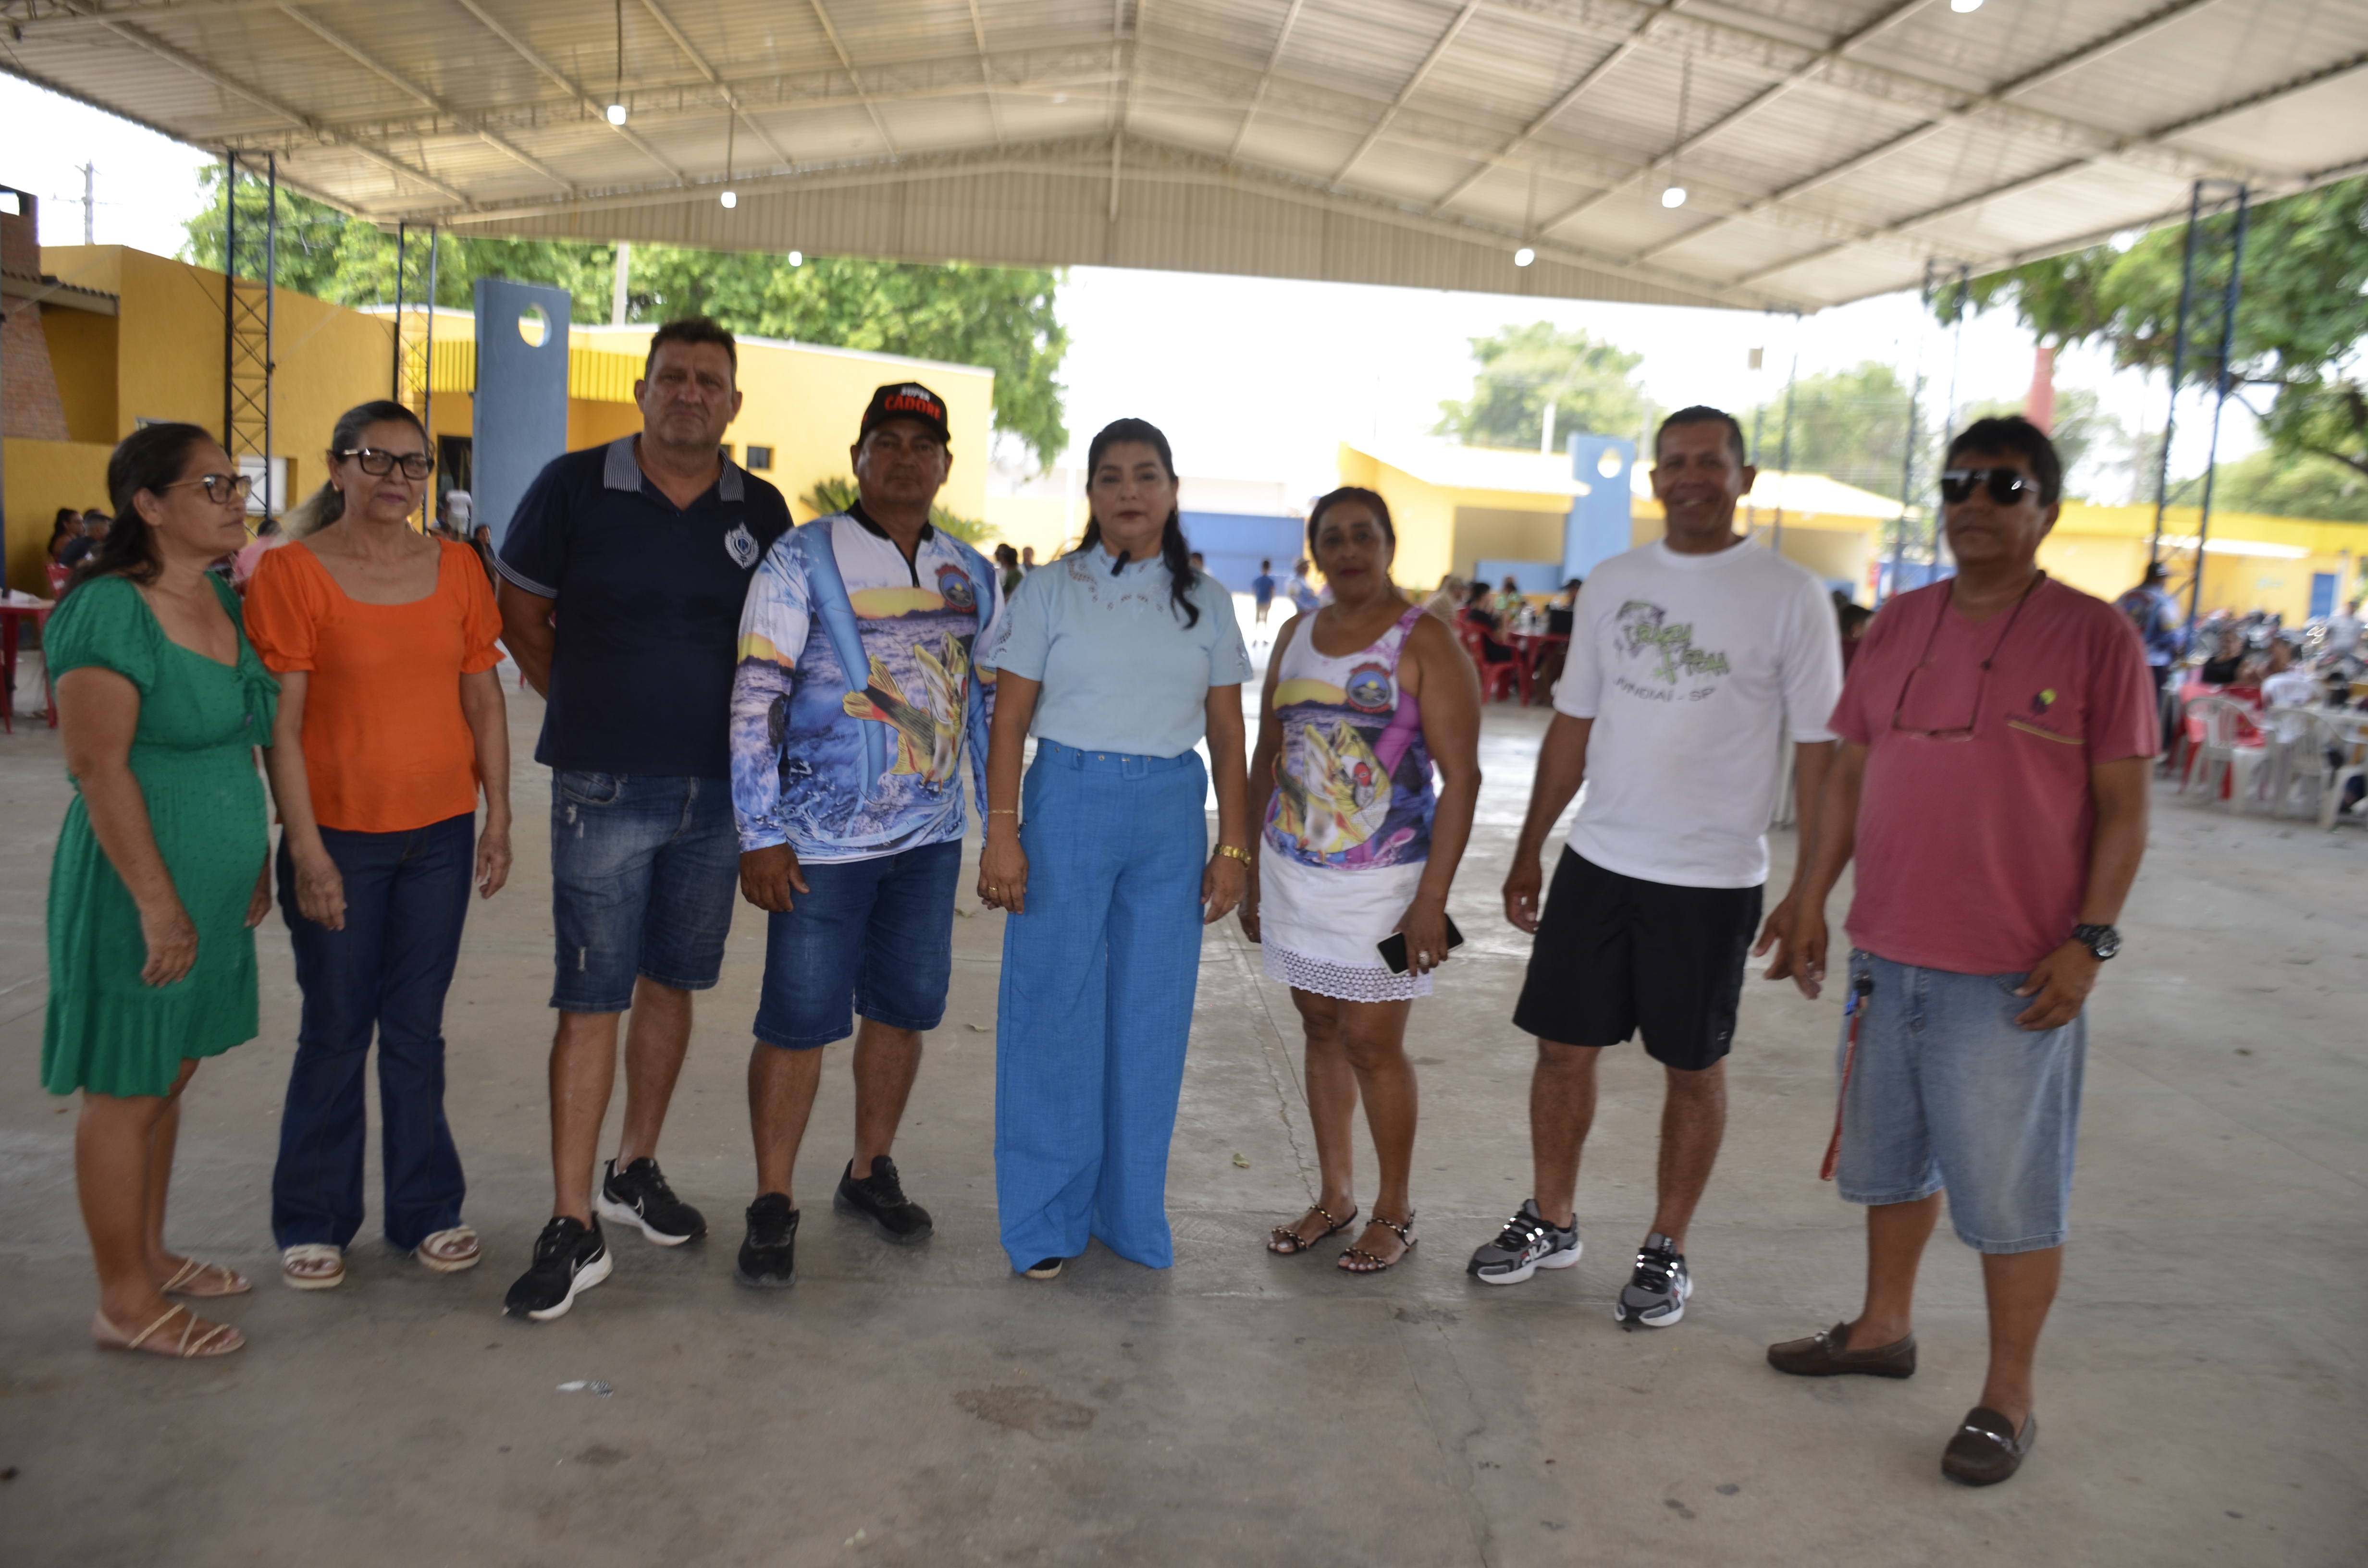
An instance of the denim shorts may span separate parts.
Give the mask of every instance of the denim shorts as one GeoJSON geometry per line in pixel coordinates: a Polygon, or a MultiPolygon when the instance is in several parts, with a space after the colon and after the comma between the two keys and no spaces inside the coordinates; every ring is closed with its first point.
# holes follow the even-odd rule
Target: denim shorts
{"type": "Polygon", "coordinates": [[[727,780],[555,770],[551,824],[556,976],[551,1006],[575,1014],[615,1014],[630,1007],[637,974],[686,992],[712,988],[719,977],[737,888],[738,842],[727,780]]]}
{"type": "MultiPolygon", "coordinates": [[[[1843,1132],[1836,1176],[1839,1195],[1854,1204],[1886,1205],[1918,1200],[1945,1188],[1953,1229],[1964,1243],[1986,1254],[2016,1254],[2065,1244],[2086,1047],[2086,1012],[2055,1030],[2033,1033],[2015,1024],[2032,999],[2015,995],[2022,974],[1978,975],[1903,965],[1860,950],[1849,960],[1851,979],[1873,976],[1855,1058],[1843,1096],[1843,1132]]],[[[1847,1054],[1847,1024],[1837,1066],[1847,1054]]]]}
{"type": "Polygon", "coordinates": [[[815,1049],[853,1034],[855,1015],[894,1028],[925,1032],[942,1023],[951,972],[951,933],[962,846],[955,840],[860,860],[800,863],[807,893],[791,892],[792,911],[769,915],[763,991],[753,1034],[761,1042],[790,1050],[815,1049]]]}

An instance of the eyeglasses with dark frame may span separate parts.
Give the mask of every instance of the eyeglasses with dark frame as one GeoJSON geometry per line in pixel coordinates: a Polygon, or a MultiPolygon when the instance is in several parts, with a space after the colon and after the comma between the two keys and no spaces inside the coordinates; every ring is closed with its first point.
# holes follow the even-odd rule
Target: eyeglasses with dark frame
{"type": "Polygon", "coordinates": [[[2039,491],[2037,481],[2021,470],[1995,465],[1987,468],[1946,470],[1940,475],[1939,489],[1941,499],[1950,505],[1960,504],[1970,498],[1976,485],[1985,485],[1992,501],[2002,507],[2017,505],[2027,494],[2036,500],[2039,491]]]}
{"type": "Polygon", "coordinates": [[[1939,629],[1953,604],[1953,578],[1939,614],[1934,618],[1920,656],[1902,685],[1890,724],[1892,731],[1932,740],[1970,741],[1977,725],[1989,673],[2025,603],[2048,574],[2044,570],[2035,574],[2015,605],[1988,655],[1980,661],[1972,712],[1964,726],[1946,729],[1925,729],[1904,725],[1899,722],[1917,675],[1929,666],[1930,651],[1939,629]]]}
{"type": "Polygon", "coordinates": [[[160,488],[166,490],[189,485],[202,487],[209,501],[221,505],[233,500],[243,502],[252,494],[255,483],[253,477],[245,474],[229,475],[218,473],[210,473],[170,483],[160,488]]]}
{"type": "Polygon", "coordinates": [[[424,453],[397,453],[380,449],[361,448],[336,451],[330,455],[340,460],[351,459],[356,461],[365,474],[374,477],[386,477],[399,465],[405,478],[416,481],[425,480],[435,471],[435,458],[424,453]]]}

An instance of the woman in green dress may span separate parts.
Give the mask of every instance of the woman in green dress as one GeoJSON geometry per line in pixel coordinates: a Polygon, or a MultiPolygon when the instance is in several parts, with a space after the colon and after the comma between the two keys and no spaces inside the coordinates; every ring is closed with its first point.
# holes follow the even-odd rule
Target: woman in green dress
{"type": "Polygon", "coordinates": [[[51,986],[41,1063],[45,1086],[55,1095],[84,1091],[75,1137],[76,1187],[101,1285],[92,1333],[97,1346],[189,1358],[224,1355],[244,1344],[241,1335],[165,1298],[238,1295],[252,1287],[235,1272],[167,1252],[162,1230],[183,1090],[199,1062],[257,1034],[257,983],[253,929],[269,909],[267,816],[254,748],[270,738],[278,687],[243,634],[237,598],[207,567],[244,543],[247,483],[220,446],[196,426],[166,423],[140,429],[114,450],[107,477],[118,521],[85,562],[45,631],[65,757],[76,789],[57,843],[48,904],[51,986]]]}

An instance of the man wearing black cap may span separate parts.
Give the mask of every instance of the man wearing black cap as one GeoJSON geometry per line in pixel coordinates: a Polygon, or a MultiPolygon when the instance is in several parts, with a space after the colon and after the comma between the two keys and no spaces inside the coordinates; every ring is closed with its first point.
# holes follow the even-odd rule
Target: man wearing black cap
{"type": "Polygon", "coordinates": [[[894,1244],[916,1244],[933,1233],[929,1214],[905,1196],[890,1150],[918,1066],[922,1033],[941,1022],[951,971],[951,926],[966,821],[961,789],[966,773],[985,811],[984,762],[992,677],[974,671],[971,653],[1001,613],[1000,577],[983,554],[932,525],[928,514],[951,464],[944,403],[927,387],[904,382],[878,388],[865,411],[851,456],[860,498],[845,511],[794,529],[769,551],[751,585],[743,615],[730,732],[743,896],[769,914],[767,965],[748,1077],[759,1195],[750,1208],[736,1278],[753,1287],[791,1285],[800,1212],[792,1200],[791,1170],[819,1084],[822,1046],[855,1033],[856,1136],[833,1205],[894,1244]]]}

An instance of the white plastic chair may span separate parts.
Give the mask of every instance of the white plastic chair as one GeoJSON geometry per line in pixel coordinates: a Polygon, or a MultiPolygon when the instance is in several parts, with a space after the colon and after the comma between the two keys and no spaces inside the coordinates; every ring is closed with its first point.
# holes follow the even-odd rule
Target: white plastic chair
{"type": "Polygon", "coordinates": [[[2328,769],[2319,801],[2319,824],[2323,830],[2331,830],[2337,824],[2343,797],[2351,780],[2368,776],[2368,715],[2346,712],[2325,715],[2331,748],[2339,754],[2339,759],[2328,769]]]}
{"type": "Polygon", "coordinates": [[[2268,748],[2259,741],[2241,741],[2243,722],[2252,717],[2246,705],[2224,697],[2204,697],[2189,703],[2188,715],[2203,721],[2203,738],[2192,756],[2181,795],[2203,791],[2207,803],[2220,798],[2224,780],[2231,810],[2240,812],[2268,748]]]}
{"type": "Polygon", "coordinates": [[[2309,814],[2317,815],[2317,795],[2324,788],[2327,767],[2324,755],[2330,733],[2317,710],[2304,707],[2271,707],[2257,720],[2266,739],[2266,785],[2259,796],[2272,816],[2284,815],[2297,784],[2308,780],[2314,791],[2309,814]]]}

